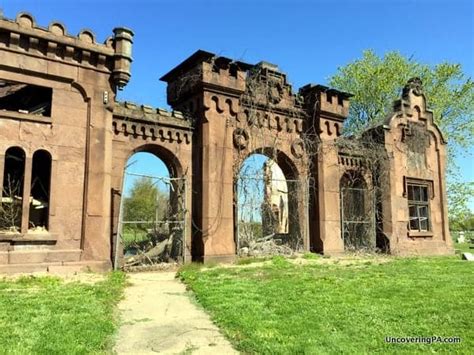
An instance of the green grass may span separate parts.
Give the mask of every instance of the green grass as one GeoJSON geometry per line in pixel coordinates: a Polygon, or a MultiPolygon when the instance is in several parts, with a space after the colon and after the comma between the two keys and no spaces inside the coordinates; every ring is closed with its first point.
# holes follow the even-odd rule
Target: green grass
{"type": "Polygon", "coordinates": [[[474,288],[474,264],[452,257],[412,258],[396,259],[383,263],[374,258],[347,265],[342,261],[336,264],[309,260],[305,264],[296,265],[281,257],[273,258],[271,265],[259,267],[219,268],[201,271],[197,268],[181,269],[180,276],[194,292],[199,303],[205,308],[238,350],[247,353],[283,354],[390,353],[406,352],[471,353],[474,348],[473,313],[474,288]],[[391,344],[384,341],[386,336],[400,337],[405,336],[457,336],[462,338],[461,344],[391,344]]]}
{"type": "Polygon", "coordinates": [[[456,254],[461,254],[465,252],[474,253],[474,249],[469,248],[472,246],[474,246],[474,244],[466,243],[454,243],[453,247],[454,247],[456,254]]]}
{"type": "Polygon", "coordinates": [[[0,280],[0,340],[1,348],[0,353],[21,354],[33,353],[38,354],[83,354],[98,353],[108,351],[111,345],[111,336],[117,327],[117,315],[115,311],[116,304],[122,296],[126,276],[122,273],[111,273],[105,280],[94,284],[86,284],[75,282],[66,283],[58,278],[48,277],[23,277],[15,281],[7,280],[0,280]]]}

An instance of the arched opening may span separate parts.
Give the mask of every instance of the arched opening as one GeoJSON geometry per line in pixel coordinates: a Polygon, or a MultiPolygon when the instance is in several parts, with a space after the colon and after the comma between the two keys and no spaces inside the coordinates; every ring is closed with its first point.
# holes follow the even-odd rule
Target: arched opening
{"type": "Polygon", "coordinates": [[[52,159],[50,153],[44,150],[37,150],[33,156],[32,169],[31,192],[29,211],[29,229],[32,231],[43,231],[48,230],[49,219],[50,201],[51,169],[52,159]]]}
{"type": "Polygon", "coordinates": [[[375,212],[373,191],[367,187],[367,183],[361,173],[357,171],[348,171],[342,177],[340,181],[340,202],[341,224],[341,237],[343,238],[345,250],[351,251],[358,250],[364,250],[373,251],[375,248],[375,212]]]}
{"type": "Polygon", "coordinates": [[[12,147],[5,152],[5,157],[3,183],[0,208],[0,229],[2,232],[15,233],[19,233],[21,229],[23,193],[26,155],[22,148],[18,147],[12,147]]]}
{"type": "Polygon", "coordinates": [[[184,246],[184,218],[185,208],[184,204],[185,186],[184,179],[177,175],[180,167],[175,164],[171,164],[166,155],[162,157],[157,150],[142,149],[131,155],[126,164],[125,170],[119,222],[119,233],[123,249],[124,267],[130,267],[175,261],[179,262],[183,260],[184,246]]]}
{"type": "Polygon", "coordinates": [[[259,150],[246,158],[241,165],[235,180],[235,238],[237,254],[241,256],[250,256],[280,254],[291,254],[295,252],[304,250],[305,228],[302,228],[301,212],[304,205],[302,190],[303,186],[301,181],[294,179],[296,175],[295,169],[289,170],[288,162],[277,156],[273,159],[268,156],[266,150],[259,150]]]}

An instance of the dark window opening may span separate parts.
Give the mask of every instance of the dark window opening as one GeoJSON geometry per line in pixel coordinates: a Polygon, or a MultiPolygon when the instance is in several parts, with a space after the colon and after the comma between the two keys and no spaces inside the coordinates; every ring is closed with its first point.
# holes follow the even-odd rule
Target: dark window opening
{"type": "Polygon", "coordinates": [[[0,230],[8,232],[18,233],[21,228],[22,210],[23,188],[25,165],[25,153],[20,147],[11,147],[6,151],[5,158],[4,172],[0,208],[0,230]]]}
{"type": "Polygon", "coordinates": [[[0,79],[0,110],[17,112],[27,114],[50,117],[51,115],[52,89],[28,84],[14,82],[0,79]]]}
{"type": "Polygon", "coordinates": [[[46,150],[39,150],[34,153],[33,158],[32,170],[31,191],[29,214],[29,228],[40,231],[48,229],[49,216],[50,194],[51,168],[51,156],[46,150]]]}
{"type": "Polygon", "coordinates": [[[373,191],[369,190],[365,181],[361,174],[355,171],[349,171],[343,175],[340,181],[340,195],[341,231],[345,249],[348,250],[373,250],[375,247],[374,208],[373,191]]]}
{"type": "Polygon", "coordinates": [[[424,185],[408,184],[407,186],[408,198],[409,220],[409,229],[413,231],[430,231],[429,208],[429,195],[428,186],[424,185]]]}

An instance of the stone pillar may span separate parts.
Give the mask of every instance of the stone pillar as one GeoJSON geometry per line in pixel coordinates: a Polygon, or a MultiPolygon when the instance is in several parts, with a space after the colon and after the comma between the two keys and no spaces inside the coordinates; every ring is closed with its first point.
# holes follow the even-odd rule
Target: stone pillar
{"type": "Polygon", "coordinates": [[[438,151],[438,175],[440,190],[441,214],[443,228],[442,232],[444,241],[446,242],[448,249],[452,250],[453,246],[453,242],[450,234],[448,214],[447,197],[445,173],[446,161],[446,150],[444,146],[441,146],[438,151]]]}
{"type": "Polygon", "coordinates": [[[98,89],[95,94],[97,98],[91,100],[90,113],[91,120],[89,130],[90,137],[88,149],[87,176],[88,181],[86,195],[87,201],[84,249],[83,258],[87,260],[110,261],[111,256],[110,229],[110,216],[112,156],[111,157],[112,145],[112,113],[106,110],[100,99],[100,92],[98,89]]]}
{"type": "Polygon", "coordinates": [[[341,233],[340,190],[340,181],[341,175],[338,163],[338,151],[334,142],[342,133],[343,123],[349,113],[349,94],[320,85],[314,85],[308,84],[300,89],[300,93],[304,98],[305,109],[313,120],[309,125],[309,136],[319,136],[319,144],[315,166],[316,172],[310,172],[317,180],[316,184],[317,188],[316,196],[312,198],[311,232],[312,248],[319,252],[321,251],[327,254],[339,254],[344,252],[344,245],[341,233]]]}
{"type": "Polygon", "coordinates": [[[54,192],[55,187],[56,183],[56,179],[58,179],[58,173],[57,171],[58,163],[57,159],[53,158],[51,161],[51,168],[50,183],[49,204],[49,216],[54,216],[56,212],[56,195],[54,192]]]}
{"type": "Polygon", "coordinates": [[[202,230],[204,249],[204,259],[230,260],[235,257],[234,226],[233,197],[233,153],[232,128],[229,124],[229,117],[226,117],[226,111],[220,112],[217,108],[218,102],[224,102],[225,98],[221,97],[215,103],[216,96],[210,93],[204,93],[204,105],[209,108],[205,114],[205,121],[202,125],[202,230]]]}
{"type": "Polygon", "coordinates": [[[319,221],[320,223],[319,228],[320,238],[323,243],[323,254],[340,254],[344,252],[344,245],[341,233],[340,194],[340,174],[338,166],[338,152],[332,142],[322,142],[317,162],[318,175],[318,180],[317,184],[318,188],[319,221]]]}
{"type": "MultiPolygon", "coordinates": [[[[192,262],[192,227],[193,229],[192,222],[192,200],[193,196],[192,191],[193,181],[191,172],[183,177],[185,177],[185,207],[186,209],[184,217],[185,228],[184,235],[185,245],[184,258],[184,262],[192,262]]],[[[190,166],[189,172],[193,168],[190,166]]]]}
{"type": "Polygon", "coordinates": [[[1,201],[3,194],[3,190],[4,174],[5,156],[4,154],[0,154],[0,179],[2,186],[1,184],[0,191],[0,203],[1,205],[1,201]]]}
{"type": "Polygon", "coordinates": [[[25,235],[28,231],[29,225],[29,213],[30,201],[31,189],[32,167],[32,157],[26,157],[25,162],[25,166],[23,186],[22,212],[21,227],[21,233],[25,235]]]}

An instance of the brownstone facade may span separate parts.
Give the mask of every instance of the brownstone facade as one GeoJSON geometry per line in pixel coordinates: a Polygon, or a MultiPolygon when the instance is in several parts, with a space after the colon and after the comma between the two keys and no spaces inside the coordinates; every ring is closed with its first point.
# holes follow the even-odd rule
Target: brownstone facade
{"type": "Polygon", "coordinates": [[[298,188],[291,192],[296,208],[289,221],[289,229],[303,235],[304,249],[329,254],[339,254],[345,251],[342,203],[345,177],[359,170],[363,183],[349,191],[359,191],[363,187],[378,187],[380,195],[373,209],[374,244],[393,254],[444,254],[453,252],[448,227],[444,174],[446,155],[445,142],[428,109],[420,82],[416,79],[409,82],[384,125],[367,132],[383,149],[385,159],[376,170],[358,168],[368,166],[362,153],[341,148],[337,143],[349,110],[349,95],[320,85],[306,85],[296,94],[276,66],[263,62],[253,65],[199,51],[161,78],[168,83],[168,102],[174,110],[170,112],[137,104],[116,102],[115,93],[129,81],[133,32],[125,28],[116,28],[104,44],[97,43],[93,33],[84,30],[77,36],[70,36],[62,24],[53,22],[46,28],[37,26],[32,16],[20,13],[15,20],[0,19],[0,176],[3,182],[1,206],[4,220],[10,218],[10,227],[0,230],[0,272],[30,271],[63,268],[109,269],[114,259],[118,215],[125,163],[134,152],[152,152],[166,163],[173,177],[186,177],[186,197],[185,260],[231,260],[235,258],[235,171],[246,157],[256,152],[269,156],[282,168],[285,178],[306,181],[308,188],[298,188]],[[381,168],[384,172],[378,180],[374,176],[381,168]]]}

